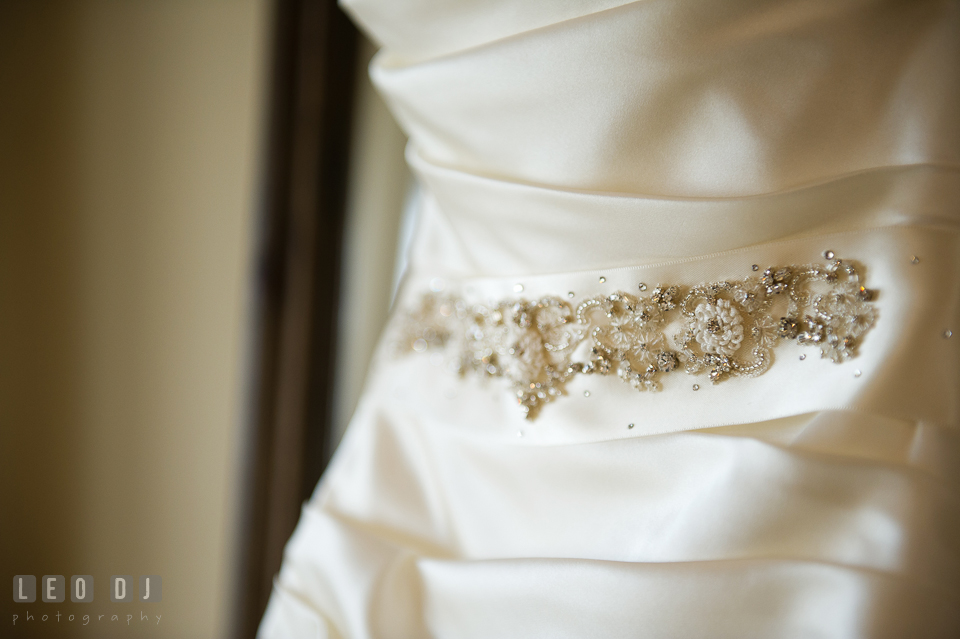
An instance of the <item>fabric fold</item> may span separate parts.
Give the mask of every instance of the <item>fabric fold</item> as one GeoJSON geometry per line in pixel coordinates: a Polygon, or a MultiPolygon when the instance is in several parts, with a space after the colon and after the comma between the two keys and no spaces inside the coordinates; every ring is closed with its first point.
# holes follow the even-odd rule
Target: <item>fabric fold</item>
{"type": "Polygon", "coordinates": [[[668,198],[630,194],[611,194],[547,188],[487,178],[431,164],[411,146],[407,159],[429,193],[431,210],[424,212],[420,232],[421,245],[431,242],[435,250],[414,252],[414,267],[441,275],[448,270],[459,277],[533,274],[618,267],[700,256],[794,238],[886,226],[923,226],[948,229],[960,229],[960,168],[925,165],[884,167],[786,191],[731,198],[668,198]]]}
{"type": "Polygon", "coordinates": [[[913,587],[894,577],[819,563],[780,560],[729,562],[713,564],[650,564],[530,559],[472,563],[425,562],[422,568],[428,594],[428,608],[433,614],[432,635],[436,637],[634,637],[799,638],[848,638],[950,637],[958,624],[958,600],[953,593],[913,587]]]}

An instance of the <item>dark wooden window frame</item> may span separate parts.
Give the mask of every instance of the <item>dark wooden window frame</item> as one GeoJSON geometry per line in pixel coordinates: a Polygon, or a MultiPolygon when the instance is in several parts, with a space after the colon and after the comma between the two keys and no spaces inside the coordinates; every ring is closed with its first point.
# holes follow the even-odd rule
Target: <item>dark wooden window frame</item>
{"type": "Polygon", "coordinates": [[[350,132],[358,38],[356,29],[332,0],[275,0],[270,91],[256,248],[247,411],[247,438],[241,494],[241,520],[232,637],[253,638],[269,597],[273,578],[280,566],[283,547],[296,525],[302,503],[312,492],[330,456],[337,307],[350,132]]]}

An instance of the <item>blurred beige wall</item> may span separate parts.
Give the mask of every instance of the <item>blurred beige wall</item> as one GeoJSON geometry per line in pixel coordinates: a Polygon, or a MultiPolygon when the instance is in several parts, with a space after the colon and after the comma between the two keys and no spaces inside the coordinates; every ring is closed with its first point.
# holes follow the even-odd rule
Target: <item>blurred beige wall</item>
{"type": "Polygon", "coordinates": [[[91,604],[15,604],[4,594],[0,636],[175,637],[179,639],[218,637],[225,631],[231,571],[247,295],[257,150],[260,143],[264,45],[269,26],[266,0],[0,1],[0,501],[0,553],[6,585],[17,574],[94,574],[97,600],[91,604]],[[162,604],[109,604],[106,581],[111,574],[160,574],[164,580],[162,604]],[[39,614],[121,614],[120,623],[104,620],[71,630],[66,620],[41,622],[39,614]],[[162,615],[150,633],[125,626],[125,612],[162,615]],[[11,628],[12,615],[29,608],[36,620],[11,628]]]}

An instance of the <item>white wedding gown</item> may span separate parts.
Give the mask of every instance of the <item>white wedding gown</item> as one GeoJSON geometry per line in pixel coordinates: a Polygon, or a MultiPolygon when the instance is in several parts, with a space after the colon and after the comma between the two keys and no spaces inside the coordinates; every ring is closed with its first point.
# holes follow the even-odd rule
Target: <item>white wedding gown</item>
{"type": "Polygon", "coordinates": [[[261,638],[478,638],[645,637],[745,638],[960,637],[960,3],[942,0],[348,0],[344,5],[383,47],[370,72],[411,140],[407,157],[426,192],[406,280],[352,425],[292,537],[260,633],[261,638]],[[674,307],[653,291],[660,284],[676,285],[674,307]],[[802,272],[820,288],[803,295],[802,272]],[[800,314],[780,308],[795,293],[800,314]]]}

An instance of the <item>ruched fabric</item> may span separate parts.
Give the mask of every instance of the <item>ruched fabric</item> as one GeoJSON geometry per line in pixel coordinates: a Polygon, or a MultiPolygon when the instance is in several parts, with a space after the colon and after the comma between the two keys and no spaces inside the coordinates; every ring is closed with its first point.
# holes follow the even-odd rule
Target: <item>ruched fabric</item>
{"type": "Polygon", "coordinates": [[[839,638],[960,637],[960,102],[960,3],[954,1],[802,0],[349,0],[343,4],[383,47],[371,66],[372,77],[410,137],[408,160],[423,189],[419,227],[392,320],[347,435],[290,541],[260,633],[263,639],[294,637],[390,638],[621,637],[839,638]],[[399,317],[428,289],[454,292],[473,302],[636,291],[639,282],[691,285],[745,277],[752,267],[822,262],[825,250],[862,265],[878,316],[854,359],[837,364],[793,343],[780,346],[768,373],[714,384],[679,373],[664,379],[662,391],[640,393],[612,376],[578,377],[532,421],[524,419],[508,384],[449,373],[438,358],[397,352],[399,317]]]}

